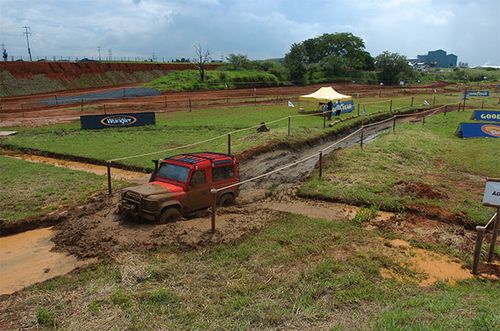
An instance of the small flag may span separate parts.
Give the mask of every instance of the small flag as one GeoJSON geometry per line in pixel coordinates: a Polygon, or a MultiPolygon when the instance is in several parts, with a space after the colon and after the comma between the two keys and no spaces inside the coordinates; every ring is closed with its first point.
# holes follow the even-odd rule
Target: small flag
{"type": "Polygon", "coordinates": [[[290,101],[288,101],[288,107],[293,108],[294,106],[294,104],[290,101]]]}

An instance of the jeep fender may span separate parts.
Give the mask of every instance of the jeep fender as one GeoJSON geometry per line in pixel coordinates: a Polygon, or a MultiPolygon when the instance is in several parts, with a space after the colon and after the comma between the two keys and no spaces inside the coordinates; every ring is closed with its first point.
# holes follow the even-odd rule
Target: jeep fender
{"type": "Polygon", "coordinates": [[[181,214],[183,209],[180,202],[175,200],[169,200],[171,201],[167,201],[161,204],[161,206],[159,210],[159,215],[161,215],[162,211],[169,207],[174,207],[178,208],[181,212],[181,214]]]}

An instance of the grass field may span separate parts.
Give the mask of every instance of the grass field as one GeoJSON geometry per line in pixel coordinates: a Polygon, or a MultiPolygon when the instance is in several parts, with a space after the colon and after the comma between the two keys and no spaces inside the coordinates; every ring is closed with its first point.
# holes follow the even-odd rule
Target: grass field
{"type": "MultiPolygon", "coordinates": [[[[21,147],[34,148],[46,151],[105,160],[164,150],[223,135],[231,131],[254,126],[262,122],[268,122],[291,115],[297,115],[296,107],[291,109],[283,105],[268,105],[264,106],[254,106],[232,107],[185,112],[158,114],[157,126],[152,126],[98,130],[81,130],[78,123],[64,124],[35,128],[13,128],[19,131],[17,135],[3,139],[5,143],[21,147]]],[[[257,134],[254,129],[232,135],[232,152],[238,154],[252,148],[272,142],[286,141],[292,143],[299,143],[305,139],[313,138],[356,122],[361,122],[363,118],[354,119],[343,122],[331,129],[323,130],[323,120],[320,116],[292,117],[292,136],[287,138],[287,118],[277,123],[270,124],[271,132],[257,134]]],[[[126,164],[147,167],[151,167],[151,158],[160,158],[181,152],[207,150],[225,152],[227,147],[225,136],[217,140],[187,149],[120,161],[126,164]]],[[[361,106],[361,111],[365,108],[368,115],[377,112],[389,110],[389,99],[371,98],[358,100],[366,107],[361,106]]],[[[393,98],[393,109],[410,106],[410,98],[393,98]]],[[[436,103],[457,102],[458,95],[438,96],[436,103]]],[[[424,95],[415,97],[414,106],[421,105],[424,99],[432,100],[432,96],[424,95]]],[[[307,109],[314,109],[318,105],[310,104],[303,105],[307,109]]],[[[340,117],[352,116],[348,114],[340,117]]]]}
{"type": "MultiPolygon", "coordinates": [[[[40,216],[61,208],[73,207],[87,202],[93,197],[100,193],[104,193],[107,188],[104,177],[80,171],[66,169],[44,164],[37,164],[0,155],[0,200],[0,218],[10,222],[15,222],[22,219],[40,216]]],[[[122,186],[126,183],[115,180],[114,184],[118,187],[122,186]]]]}
{"type": "Polygon", "coordinates": [[[432,213],[437,210],[442,214],[455,216],[462,222],[472,224],[484,224],[491,216],[492,210],[481,205],[485,177],[500,177],[500,154],[499,141],[495,139],[459,139],[454,135],[459,123],[470,119],[470,112],[453,112],[446,115],[439,115],[427,118],[425,125],[420,124],[402,124],[397,126],[396,133],[387,133],[368,145],[362,151],[358,146],[336,152],[325,162],[324,178],[320,179],[316,175],[301,187],[300,194],[304,196],[364,205],[375,205],[382,209],[399,211],[408,208],[426,211],[432,213]]]}
{"type": "Polygon", "coordinates": [[[248,86],[252,87],[257,85],[268,86],[277,86],[279,83],[278,78],[272,74],[263,71],[251,70],[240,70],[234,71],[230,70],[224,71],[220,70],[206,71],[205,81],[201,82],[198,70],[185,70],[183,71],[173,71],[144,85],[155,88],[161,91],[174,91],[220,89],[234,88],[248,86]]]}
{"type": "Polygon", "coordinates": [[[109,260],[93,266],[82,272],[62,277],[29,288],[16,298],[15,311],[24,314],[22,323],[26,326],[63,329],[118,329],[141,330],[176,329],[236,330],[257,329],[319,329],[342,330],[346,329],[407,330],[492,330],[498,328],[500,321],[497,311],[500,300],[498,282],[473,279],[451,286],[441,282],[424,289],[417,285],[421,276],[400,264],[390,256],[385,234],[362,229],[357,222],[336,222],[313,219],[295,215],[284,215],[262,231],[233,244],[222,244],[200,251],[183,251],[173,248],[165,248],[149,253],[127,253],[116,262],[109,260]],[[381,268],[389,269],[402,276],[404,280],[386,279],[381,276],[381,268]]]}

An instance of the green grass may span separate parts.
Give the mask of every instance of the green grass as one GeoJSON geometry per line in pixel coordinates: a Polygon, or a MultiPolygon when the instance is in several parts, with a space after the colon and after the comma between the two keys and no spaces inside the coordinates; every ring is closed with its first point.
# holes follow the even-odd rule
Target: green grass
{"type": "Polygon", "coordinates": [[[146,84],[146,86],[155,88],[162,91],[175,91],[196,90],[221,89],[251,86],[258,84],[265,86],[274,86],[278,85],[278,78],[272,74],[263,71],[251,70],[226,71],[216,70],[205,72],[205,80],[201,82],[198,70],[185,70],[181,71],[173,71],[162,77],[156,79],[146,84]]]}
{"type": "Polygon", "coordinates": [[[385,240],[380,240],[381,233],[364,230],[355,222],[334,222],[295,215],[285,215],[271,223],[269,227],[238,242],[222,244],[200,251],[183,251],[173,248],[165,248],[145,254],[135,254],[133,260],[127,259],[121,264],[111,261],[101,262],[80,273],[65,276],[32,287],[22,293],[16,300],[16,314],[29,314],[36,308],[50,311],[56,328],[64,330],[76,325],[83,329],[106,328],[111,325],[119,329],[181,329],[234,330],[279,328],[284,329],[416,329],[469,329],[473,328],[494,329],[499,323],[497,308],[500,301],[498,282],[474,280],[459,283],[454,287],[441,284],[428,288],[418,288],[416,275],[402,267],[386,254],[385,240]],[[379,271],[382,267],[404,273],[406,280],[401,282],[382,278],[379,271]],[[138,262],[142,266],[134,283],[123,284],[122,279],[131,279],[124,273],[138,262]],[[56,309],[56,304],[65,309],[56,309]]]}
{"type": "MultiPolygon", "coordinates": [[[[231,131],[249,127],[265,122],[297,114],[296,108],[291,109],[284,105],[230,107],[195,111],[158,114],[156,126],[149,126],[130,128],[120,128],[97,130],[81,130],[79,123],[61,124],[36,128],[12,128],[20,132],[16,135],[3,139],[2,142],[21,147],[38,149],[51,152],[88,157],[96,159],[105,160],[158,151],[180,146],[225,134],[231,131]]],[[[292,131],[291,137],[287,137],[287,119],[269,125],[271,131],[267,133],[258,133],[253,129],[232,135],[232,153],[239,154],[252,148],[274,142],[287,142],[291,144],[297,144],[307,139],[311,139],[363,120],[363,118],[354,119],[343,122],[333,128],[323,129],[323,119],[318,116],[309,116],[305,117],[293,117],[291,124],[292,131]]],[[[225,136],[217,140],[190,148],[120,161],[126,164],[151,168],[151,159],[164,157],[183,152],[204,151],[214,151],[223,152],[227,151],[227,138],[225,136]]],[[[365,98],[358,101],[364,104],[368,115],[382,111],[389,112],[389,99],[379,98],[365,98]]],[[[394,98],[393,109],[410,106],[410,98],[394,98]]],[[[437,97],[437,103],[447,103],[457,100],[457,95],[437,97]]],[[[414,105],[421,105],[424,99],[432,100],[432,96],[415,96],[414,105]]],[[[300,106],[310,111],[318,106],[313,103],[301,103],[300,106]]],[[[346,114],[340,117],[345,118],[352,115],[346,114]]]]}
{"type": "Polygon", "coordinates": [[[483,224],[491,217],[492,209],[481,206],[484,177],[500,177],[500,154],[499,141],[494,139],[459,139],[454,134],[460,122],[470,120],[470,112],[452,112],[427,118],[425,126],[421,124],[401,124],[397,126],[395,135],[391,132],[384,134],[362,150],[357,146],[335,152],[325,163],[324,176],[321,180],[314,176],[300,188],[300,194],[304,196],[363,205],[377,205],[382,209],[398,211],[408,208],[422,210],[432,214],[437,210],[444,215],[455,215],[459,221],[469,224],[483,224]]]}
{"type": "MultiPolygon", "coordinates": [[[[97,194],[106,192],[107,184],[105,177],[79,171],[60,168],[50,165],[27,162],[0,155],[0,203],[0,218],[10,222],[15,222],[22,219],[40,216],[63,207],[73,207],[88,201],[97,194]]],[[[121,187],[126,184],[121,181],[115,181],[114,185],[121,187]]]]}

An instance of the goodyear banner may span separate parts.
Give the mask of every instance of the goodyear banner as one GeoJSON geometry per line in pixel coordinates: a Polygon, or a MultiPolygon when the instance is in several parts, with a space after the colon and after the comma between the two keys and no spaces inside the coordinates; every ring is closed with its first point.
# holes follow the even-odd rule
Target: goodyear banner
{"type": "Polygon", "coordinates": [[[489,96],[489,91],[467,91],[467,97],[485,97],[489,96]]]}
{"type": "Polygon", "coordinates": [[[457,135],[462,138],[488,137],[491,138],[500,138],[500,125],[492,123],[460,123],[459,127],[457,130],[457,135]]]}
{"type": "Polygon", "coordinates": [[[143,112],[141,113],[118,114],[100,115],[86,115],[80,116],[81,129],[97,129],[119,127],[127,127],[149,125],[155,125],[155,112],[143,112]]]}
{"type": "Polygon", "coordinates": [[[500,111],[490,110],[474,110],[473,114],[471,119],[481,121],[483,121],[500,122],[500,111]]]}
{"type": "MultiPolygon", "coordinates": [[[[355,107],[354,105],[354,101],[350,100],[350,101],[341,102],[340,105],[341,109],[341,113],[348,113],[353,112],[355,107]]],[[[338,105],[334,104],[334,111],[337,110],[336,106],[338,105]]]]}

